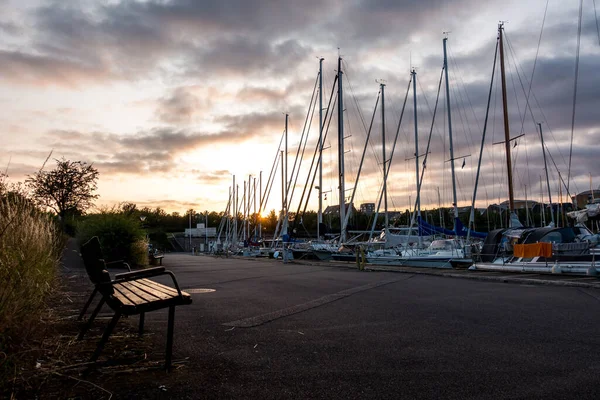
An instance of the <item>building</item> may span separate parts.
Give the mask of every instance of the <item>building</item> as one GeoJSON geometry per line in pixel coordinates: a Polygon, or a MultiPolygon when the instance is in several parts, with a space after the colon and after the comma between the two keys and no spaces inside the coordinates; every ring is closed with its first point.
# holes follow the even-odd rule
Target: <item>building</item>
{"type": "Polygon", "coordinates": [[[581,209],[585,208],[586,204],[592,203],[598,199],[600,199],[600,190],[597,189],[593,190],[589,190],[585,191],[573,196],[573,202],[576,206],[576,208],[581,209]]]}
{"type": "Polygon", "coordinates": [[[368,215],[374,213],[375,211],[375,203],[362,203],[360,206],[360,212],[368,215]]]}
{"type": "Polygon", "coordinates": [[[190,229],[186,228],[184,233],[185,237],[190,237],[190,232],[192,237],[196,237],[205,238],[203,237],[215,238],[217,234],[216,231],[216,227],[205,227],[205,223],[198,223],[195,228],[190,229]]]}
{"type": "MultiPolygon", "coordinates": [[[[338,215],[340,214],[339,209],[339,205],[331,205],[333,206],[329,206],[323,211],[323,215],[338,215]]],[[[349,205],[350,204],[346,203],[346,210],[349,210],[351,214],[355,214],[357,211],[353,204],[353,203],[349,205]]]]}

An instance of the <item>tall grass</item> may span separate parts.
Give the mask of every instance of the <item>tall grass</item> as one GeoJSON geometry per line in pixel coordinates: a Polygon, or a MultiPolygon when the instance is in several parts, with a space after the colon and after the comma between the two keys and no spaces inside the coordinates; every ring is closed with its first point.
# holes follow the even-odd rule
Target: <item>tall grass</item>
{"type": "Polygon", "coordinates": [[[23,342],[35,327],[49,294],[53,289],[60,257],[64,242],[60,229],[50,216],[39,211],[31,202],[21,195],[0,193],[0,351],[10,355],[10,348],[23,342]]]}

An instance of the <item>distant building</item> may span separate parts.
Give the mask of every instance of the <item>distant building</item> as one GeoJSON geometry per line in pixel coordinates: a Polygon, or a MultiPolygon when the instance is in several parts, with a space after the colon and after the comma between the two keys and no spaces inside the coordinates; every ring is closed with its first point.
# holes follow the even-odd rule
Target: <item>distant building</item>
{"type": "MultiPolygon", "coordinates": [[[[534,200],[518,200],[514,200],[515,211],[528,209],[535,213],[540,212],[540,207],[544,207],[546,209],[550,207],[548,203],[540,203],[534,200]]],[[[498,212],[502,213],[508,209],[509,204],[508,200],[498,204],[492,204],[487,207],[487,212],[498,212]]],[[[573,211],[573,204],[569,203],[562,203],[562,209],[564,212],[573,211]]],[[[552,208],[555,213],[561,205],[560,203],[552,202],[552,208]]]]}
{"type": "Polygon", "coordinates": [[[190,229],[188,228],[185,229],[185,236],[190,238],[190,232],[192,237],[201,237],[199,238],[208,237],[213,238],[217,236],[216,231],[216,227],[205,227],[205,223],[198,223],[195,228],[190,229]]]}
{"type": "MultiPolygon", "coordinates": [[[[323,215],[338,215],[340,214],[339,209],[339,205],[332,205],[332,206],[325,207],[327,208],[323,211],[323,215]]],[[[353,203],[349,205],[350,204],[346,203],[346,207],[347,211],[349,209],[351,213],[356,213],[356,209],[353,204],[353,203]]]]}
{"type": "Polygon", "coordinates": [[[573,202],[578,209],[583,209],[588,204],[593,202],[597,202],[600,197],[600,190],[596,189],[597,190],[589,190],[585,191],[573,196],[573,202]]]}
{"type": "Polygon", "coordinates": [[[371,214],[375,212],[375,203],[362,203],[360,206],[360,212],[366,214],[371,214]]]}

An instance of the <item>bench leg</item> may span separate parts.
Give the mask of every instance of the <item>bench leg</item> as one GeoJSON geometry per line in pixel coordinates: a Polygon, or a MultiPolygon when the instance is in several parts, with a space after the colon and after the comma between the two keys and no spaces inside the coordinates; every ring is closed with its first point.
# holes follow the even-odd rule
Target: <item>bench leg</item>
{"type": "Polygon", "coordinates": [[[173,342],[174,316],[175,306],[170,306],[169,309],[168,327],[167,338],[166,351],[165,368],[167,372],[171,372],[172,348],[173,342]]]}
{"type": "Polygon", "coordinates": [[[84,315],[91,303],[93,299],[97,292],[97,288],[95,286],[94,289],[84,306],[81,312],[78,317],[78,321],[82,320],[82,319],[84,315]]]}
{"type": "Polygon", "coordinates": [[[121,315],[121,311],[117,311],[110,322],[105,331],[100,341],[99,341],[96,349],[90,360],[91,362],[95,362],[98,358],[101,353],[104,346],[112,332],[118,321],[121,315]]]}
{"type": "Polygon", "coordinates": [[[88,330],[91,327],[92,323],[101,309],[105,302],[104,296],[94,310],[88,321],[86,323],[82,328],[79,334],[77,339],[79,340],[83,339],[83,338],[85,334],[88,330]]]}
{"type": "Polygon", "coordinates": [[[139,326],[139,335],[140,337],[143,336],[143,332],[145,316],[145,313],[141,312],[143,313],[140,313],[139,326]]]}

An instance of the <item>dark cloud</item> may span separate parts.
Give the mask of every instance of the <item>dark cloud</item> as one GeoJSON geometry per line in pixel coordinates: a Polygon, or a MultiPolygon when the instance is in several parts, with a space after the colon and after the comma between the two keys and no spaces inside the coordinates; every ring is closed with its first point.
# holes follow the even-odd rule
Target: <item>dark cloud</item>
{"type": "Polygon", "coordinates": [[[20,26],[15,23],[11,21],[0,21],[0,32],[2,32],[8,35],[16,35],[20,34],[24,31],[23,30],[20,26]]]}
{"type": "Polygon", "coordinates": [[[112,74],[102,65],[85,64],[75,61],[65,60],[47,56],[28,54],[16,51],[4,51],[0,50],[0,68],[3,72],[3,76],[8,79],[15,82],[45,86],[48,85],[56,85],[73,86],[108,79],[112,74]]]}
{"type": "Polygon", "coordinates": [[[184,61],[186,75],[199,77],[210,75],[230,76],[247,78],[258,77],[265,79],[270,79],[289,76],[290,71],[299,64],[313,55],[314,51],[301,44],[296,40],[287,40],[281,43],[275,43],[259,37],[252,38],[247,36],[236,35],[232,37],[220,38],[205,44],[200,48],[195,49],[191,56],[184,61]]]}
{"type": "Polygon", "coordinates": [[[159,105],[156,112],[160,120],[167,123],[176,124],[184,124],[192,122],[193,117],[199,114],[209,106],[209,99],[205,98],[200,98],[193,93],[193,87],[178,87],[172,91],[170,95],[159,100],[159,105]]]}
{"type": "MultiPolygon", "coordinates": [[[[238,144],[280,136],[284,126],[283,112],[290,112],[291,142],[298,141],[319,64],[314,56],[325,56],[326,97],[330,92],[338,46],[344,59],[345,112],[348,158],[356,162],[363,148],[365,133],[379,88],[376,79],[386,79],[387,135],[390,150],[408,80],[408,54],[417,54],[420,152],[424,152],[442,63],[441,31],[453,26],[465,31],[476,15],[483,15],[494,2],[429,0],[419,2],[386,0],[343,2],[338,0],[265,2],[260,0],[204,1],[148,1],[140,2],[76,3],[52,2],[25,16],[22,24],[1,20],[0,31],[11,37],[0,51],[0,66],[6,81],[39,85],[58,85],[81,89],[110,82],[153,84],[170,87],[162,97],[147,100],[161,126],[144,128],[129,134],[101,130],[51,130],[42,141],[76,159],[89,160],[107,174],[164,174],[176,172],[180,154],[209,146],[238,144]],[[201,123],[211,123],[211,132],[205,131],[201,123]],[[15,46],[16,36],[25,45],[15,46]]],[[[570,144],[574,58],[576,34],[576,9],[569,9],[559,21],[547,19],[537,60],[535,56],[542,13],[525,24],[506,25],[511,136],[526,133],[513,150],[519,190],[536,185],[543,167],[536,123],[542,121],[550,154],[565,176],[570,144]],[[525,97],[534,63],[536,69],[532,86],[531,113],[525,109],[525,97]]],[[[471,154],[464,169],[458,171],[461,196],[468,197],[479,150],[496,37],[495,25],[486,32],[477,32],[470,43],[459,43],[464,34],[448,40],[455,156],[471,154]]],[[[595,168],[599,75],[595,73],[597,61],[597,34],[594,16],[584,14],[572,171],[576,184],[584,187],[588,171],[595,168]]],[[[480,192],[500,197],[502,166],[502,147],[490,144],[504,139],[498,84],[494,85],[480,192]]],[[[449,188],[447,121],[442,94],[425,178],[424,199],[436,201],[436,187],[449,188]]],[[[408,160],[414,151],[412,101],[410,96],[392,169],[399,203],[416,191],[405,175],[414,168],[408,160]]],[[[377,114],[361,180],[381,181],[381,132],[377,114]]],[[[194,178],[206,184],[228,179],[229,171],[196,171],[194,178]]],[[[326,160],[326,170],[335,177],[337,170],[335,157],[326,160]]],[[[332,120],[328,142],[336,147],[336,120],[332,120]]],[[[310,158],[316,140],[312,129],[307,154],[310,158]]],[[[49,119],[54,115],[31,112],[30,117],[49,119]]],[[[375,197],[376,188],[363,189],[368,196],[375,197]]],[[[348,182],[356,172],[349,162],[348,182]]],[[[57,112],[75,117],[68,108],[57,112]]],[[[557,172],[553,172],[553,185],[557,187],[557,172]]]]}
{"type": "Polygon", "coordinates": [[[266,34],[270,34],[284,30],[290,32],[304,28],[318,18],[324,16],[334,7],[339,5],[337,1],[310,0],[299,2],[292,0],[273,2],[266,2],[259,0],[236,0],[224,1],[212,0],[199,2],[191,0],[181,0],[168,2],[158,1],[136,2],[128,2],[106,7],[106,13],[115,19],[124,16],[151,18],[158,23],[176,30],[186,29],[207,34],[220,34],[230,31],[235,31],[246,33],[262,32],[266,34]]]}
{"type": "MultiPolygon", "coordinates": [[[[47,145],[67,153],[68,158],[85,160],[97,166],[101,172],[109,174],[127,173],[125,174],[167,173],[178,169],[178,156],[189,151],[219,144],[234,144],[268,135],[262,130],[268,127],[269,115],[248,115],[237,117],[230,117],[228,125],[230,129],[214,134],[208,134],[187,129],[165,128],[156,128],[126,136],[103,132],[84,132],[72,130],[54,130],[48,133],[47,145]],[[236,131],[237,126],[240,130],[236,131]]],[[[216,171],[222,175],[228,171],[216,171]]]]}
{"type": "Polygon", "coordinates": [[[242,140],[260,136],[270,136],[279,134],[283,131],[285,124],[285,118],[282,112],[274,111],[269,112],[254,112],[246,114],[234,115],[226,115],[218,117],[215,121],[224,125],[225,129],[229,132],[234,132],[238,139],[242,140]]]}

